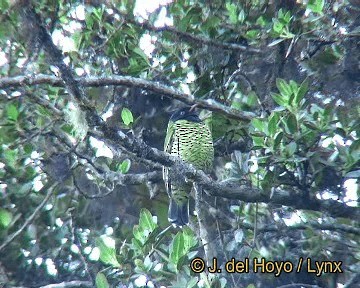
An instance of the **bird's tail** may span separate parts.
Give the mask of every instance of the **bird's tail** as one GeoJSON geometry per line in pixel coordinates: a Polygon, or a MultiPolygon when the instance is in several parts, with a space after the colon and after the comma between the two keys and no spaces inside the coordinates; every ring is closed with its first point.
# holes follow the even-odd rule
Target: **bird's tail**
{"type": "Polygon", "coordinates": [[[168,216],[169,222],[176,226],[184,226],[188,224],[189,222],[189,202],[188,200],[183,202],[184,203],[176,203],[174,199],[170,198],[170,203],[169,207],[168,216]]]}

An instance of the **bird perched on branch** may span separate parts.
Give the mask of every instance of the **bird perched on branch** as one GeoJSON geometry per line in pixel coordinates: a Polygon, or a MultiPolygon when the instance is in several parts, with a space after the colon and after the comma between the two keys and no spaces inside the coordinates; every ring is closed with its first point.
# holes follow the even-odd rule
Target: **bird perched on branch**
{"type": "MultiPolygon", "coordinates": [[[[173,156],[177,156],[183,161],[192,164],[196,169],[200,169],[206,172],[210,171],[213,163],[214,151],[211,132],[207,124],[200,119],[198,114],[193,111],[195,107],[189,107],[178,110],[171,116],[168,124],[166,136],[164,144],[164,150],[173,156]]],[[[183,226],[189,223],[189,197],[193,184],[185,179],[183,173],[174,171],[174,169],[164,167],[163,172],[163,176],[167,192],[170,198],[170,202],[168,214],[168,218],[171,223],[176,226],[183,226]]]]}

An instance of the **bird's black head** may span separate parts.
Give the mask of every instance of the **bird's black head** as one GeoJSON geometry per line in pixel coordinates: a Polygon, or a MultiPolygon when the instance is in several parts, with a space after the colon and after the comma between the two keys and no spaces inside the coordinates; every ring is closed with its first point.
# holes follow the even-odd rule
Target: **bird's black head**
{"type": "Polygon", "coordinates": [[[201,122],[201,120],[199,117],[199,115],[192,110],[191,107],[187,107],[175,111],[171,116],[170,119],[170,121],[174,122],[180,120],[185,120],[193,122],[201,122]]]}

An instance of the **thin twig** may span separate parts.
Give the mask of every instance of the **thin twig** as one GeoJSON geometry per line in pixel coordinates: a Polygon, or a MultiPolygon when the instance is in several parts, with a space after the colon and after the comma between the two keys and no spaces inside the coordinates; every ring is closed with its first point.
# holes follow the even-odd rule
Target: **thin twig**
{"type": "MultiPolygon", "coordinates": [[[[222,250],[226,261],[230,260],[227,254],[224,241],[223,236],[221,232],[219,223],[218,219],[215,219],[216,223],[217,231],[218,233],[221,246],[221,252],[222,250]]],[[[236,287],[236,282],[233,273],[230,273],[231,278],[234,286],[232,287],[236,287]]]]}
{"type": "Polygon", "coordinates": [[[243,45],[232,43],[222,42],[200,36],[181,31],[180,31],[175,28],[171,26],[166,25],[161,27],[157,27],[153,25],[147,20],[143,20],[141,23],[129,17],[124,13],[120,11],[114,6],[111,8],[119,14],[119,15],[123,17],[125,21],[134,25],[141,27],[146,30],[158,33],[166,32],[170,32],[169,34],[177,37],[189,43],[197,45],[205,45],[222,48],[223,49],[237,51],[246,51],[255,53],[259,53],[262,51],[259,49],[243,45]]]}
{"type": "Polygon", "coordinates": [[[6,247],[8,245],[17,237],[21,234],[28,225],[30,225],[37,216],[40,211],[45,205],[52,195],[54,191],[54,189],[57,184],[57,182],[52,182],[54,183],[49,183],[43,187],[39,193],[43,192],[47,190],[47,194],[46,195],[42,202],[36,208],[33,213],[29,216],[21,227],[17,231],[10,235],[0,247],[0,251],[6,247]]]}

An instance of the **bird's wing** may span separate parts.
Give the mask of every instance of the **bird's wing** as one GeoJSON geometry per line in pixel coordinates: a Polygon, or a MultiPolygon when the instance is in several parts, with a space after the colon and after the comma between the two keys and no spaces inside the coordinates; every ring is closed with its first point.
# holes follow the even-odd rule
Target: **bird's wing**
{"type": "Polygon", "coordinates": [[[167,129],[166,135],[164,143],[164,151],[170,153],[171,153],[171,148],[173,140],[173,136],[175,131],[175,124],[173,122],[169,122],[167,129]]]}
{"type": "MultiPolygon", "coordinates": [[[[172,146],[174,139],[175,126],[173,122],[170,121],[167,128],[167,131],[164,143],[164,151],[168,153],[171,153],[172,146]]],[[[164,166],[163,169],[163,177],[165,184],[166,189],[169,196],[171,196],[171,182],[169,176],[169,170],[168,168],[164,166]]]]}

